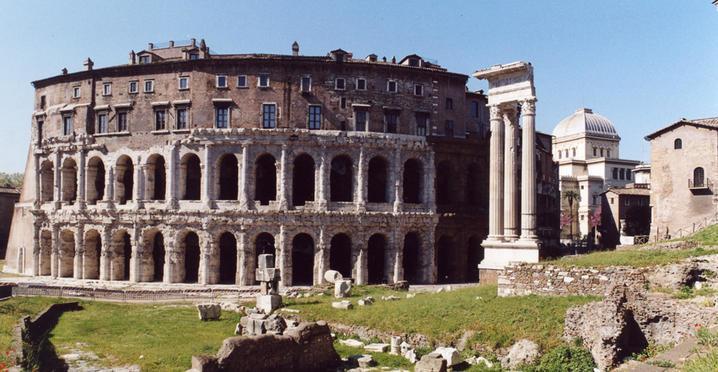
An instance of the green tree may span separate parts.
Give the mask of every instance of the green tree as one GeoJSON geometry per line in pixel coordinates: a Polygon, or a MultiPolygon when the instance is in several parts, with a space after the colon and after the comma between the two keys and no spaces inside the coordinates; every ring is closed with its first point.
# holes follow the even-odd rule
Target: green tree
{"type": "Polygon", "coordinates": [[[11,187],[20,189],[22,186],[24,174],[20,173],[8,173],[0,172],[0,187],[11,187]]]}

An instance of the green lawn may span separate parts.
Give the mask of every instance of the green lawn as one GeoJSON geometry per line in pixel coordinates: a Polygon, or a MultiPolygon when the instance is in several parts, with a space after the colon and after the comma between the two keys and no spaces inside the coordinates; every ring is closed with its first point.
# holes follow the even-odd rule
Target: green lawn
{"type": "Polygon", "coordinates": [[[0,362],[2,362],[5,354],[11,347],[13,329],[22,316],[33,316],[43,310],[52,303],[62,302],[64,301],[56,298],[49,298],[37,297],[33,298],[27,297],[13,298],[0,302],[0,362]]]}
{"type": "Polygon", "coordinates": [[[595,267],[618,266],[644,267],[674,263],[690,257],[718,254],[718,248],[708,247],[699,247],[688,249],[662,249],[652,250],[630,249],[615,251],[604,251],[575,256],[569,256],[554,260],[545,261],[546,264],[551,264],[561,266],[595,267]]]}
{"type": "Polygon", "coordinates": [[[420,294],[410,299],[405,298],[406,292],[398,292],[370,287],[356,287],[352,289],[351,301],[355,304],[355,308],[349,311],[332,309],[329,303],[336,300],[330,295],[288,300],[287,307],[300,310],[299,317],[308,320],[323,320],[345,324],[361,325],[387,332],[406,333],[420,333],[439,343],[447,343],[458,340],[466,330],[473,330],[477,333],[471,341],[487,349],[509,346],[518,339],[527,338],[539,343],[545,350],[561,344],[565,312],[568,307],[592,301],[596,298],[572,296],[562,297],[551,297],[533,296],[502,298],[496,296],[496,285],[484,285],[440,293],[420,294]],[[373,305],[364,307],[356,306],[356,301],[364,295],[372,295],[377,300],[373,305]],[[401,297],[399,301],[381,301],[380,296],[391,294],[401,297]]]}
{"type": "Polygon", "coordinates": [[[690,240],[695,241],[701,244],[708,245],[718,245],[718,225],[712,225],[697,232],[687,239],[690,240]]]}

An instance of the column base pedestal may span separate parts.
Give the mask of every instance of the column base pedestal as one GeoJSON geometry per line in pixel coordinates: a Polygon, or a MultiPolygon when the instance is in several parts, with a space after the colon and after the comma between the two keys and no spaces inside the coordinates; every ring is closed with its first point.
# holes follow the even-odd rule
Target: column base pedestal
{"type": "Polygon", "coordinates": [[[511,262],[518,262],[537,263],[539,260],[539,242],[533,239],[517,240],[509,242],[497,240],[496,238],[488,238],[481,243],[484,250],[484,258],[478,266],[479,272],[480,282],[486,282],[490,283],[495,282],[499,271],[504,269],[511,262]]]}

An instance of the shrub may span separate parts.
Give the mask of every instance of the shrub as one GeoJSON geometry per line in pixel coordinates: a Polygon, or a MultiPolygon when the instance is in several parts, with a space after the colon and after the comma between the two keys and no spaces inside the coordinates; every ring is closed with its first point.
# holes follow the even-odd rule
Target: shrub
{"type": "Polygon", "coordinates": [[[596,365],[589,351],[583,348],[576,346],[562,345],[551,350],[541,357],[540,361],[536,366],[525,369],[531,372],[592,372],[596,365]]]}

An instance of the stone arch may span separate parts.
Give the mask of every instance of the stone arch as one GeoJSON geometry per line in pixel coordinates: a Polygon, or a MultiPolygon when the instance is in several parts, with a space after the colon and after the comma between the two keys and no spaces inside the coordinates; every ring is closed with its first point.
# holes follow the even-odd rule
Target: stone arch
{"type": "Polygon", "coordinates": [[[115,232],[112,238],[113,252],[111,264],[111,280],[129,280],[130,278],[132,252],[131,235],[124,229],[120,229],[115,232]]]}
{"type": "Polygon", "coordinates": [[[181,277],[183,283],[197,283],[199,280],[200,248],[200,242],[199,237],[195,231],[186,231],[180,239],[180,248],[183,258],[183,269],[181,277]]]}
{"type": "Polygon", "coordinates": [[[698,167],[694,169],[693,174],[693,186],[696,187],[703,187],[705,184],[705,175],[704,168],[700,167],[698,167]]]}
{"type": "Polygon", "coordinates": [[[163,282],[167,273],[165,273],[166,247],[164,235],[158,228],[152,228],[144,232],[143,237],[145,256],[149,258],[146,263],[146,267],[143,270],[142,281],[163,282]]]}
{"type": "Polygon", "coordinates": [[[352,245],[351,238],[346,234],[340,233],[333,236],[330,242],[330,269],[338,271],[346,278],[350,278],[352,275],[352,245]]]}
{"type": "Polygon", "coordinates": [[[219,177],[216,178],[218,193],[218,200],[238,200],[238,185],[239,181],[238,162],[237,158],[233,153],[228,153],[221,156],[218,162],[218,171],[219,177]]]}
{"type": "Polygon", "coordinates": [[[218,247],[219,247],[219,282],[225,284],[236,284],[237,266],[237,241],[235,235],[229,232],[225,232],[220,235],[218,247]]]}
{"type": "Polygon", "coordinates": [[[682,140],[680,138],[676,138],[674,141],[674,149],[682,149],[682,140]]]}
{"type": "Polygon", "coordinates": [[[475,235],[471,235],[467,241],[467,246],[468,256],[466,262],[467,262],[466,273],[466,281],[471,282],[479,282],[479,274],[478,267],[479,263],[483,260],[484,255],[484,251],[481,245],[481,239],[475,235]]]}
{"type": "Polygon", "coordinates": [[[454,176],[452,164],[448,161],[439,162],[436,167],[436,200],[437,204],[450,204],[453,202],[452,193],[452,184],[454,176]]]}
{"type": "Polygon", "coordinates": [[[314,262],[314,241],[312,237],[305,233],[299,233],[292,239],[292,285],[301,285],[310,286],[313,284],[314,262]]]}
{"type": "Polygon", "coordinates": [[[294,160],[293,166],[292,205],[297,206],[302,206],[308,201],[314,201],[315,183],[315,161],[309,154],[303,153],[296,157],[294,160]]]}
{"type": "Polygon", "coordinates": [[[40,236],[40,261],[38,267],[39,275],[43,276],[47,276],[51,275],[51,271],[52,263],[51,265],[52,253],[52,232],[48,230],[42,230],[40,236]]]}
{"type": "Polygon", "coordinates": [[[388,162],[383,156],[376,156],[371,158],[368,164],[368,170],[367,174],[368,178],[368,202],[373,203],[384,203],[388,202],[388,162]]]}
{"type": "Polygon", "coordinates": [[[353,166],[353,160],[347,155],[338,155],[333,158],[331,162],[330,181],[330,201],[343,202],[349,202],[353,200],[353,189],[354,185],[353,166]]]}
{"type": "Polygon", "coordinates": [[[455,250],[453,237],[447,235],[443,235],[438,238],[436,249],[437,280],[440,283],[451,283],[454,276],[451,271],[451,264],[454,248],[455,250]]]}
{"type": "Polygon", "coordinates": [[[73,204],[77,199],[77,165],[74,159],[68,157],[62,162],[61,177],[61,200],[70,204],[73,204]]]}
{"type": "Polygon", "coordinates": [[[418,233],[413,231],[406,234],[404,238],[403,254],[402,265],[404,273],[404,280],[407,280],[410,284],[419,283],[421,280],[420,264],[421,260],[421,239],[418,233]]]}
{"type": "Polygon", "coordinates": [[[124,204],[128,201],[132,200],[133,196],[134,170],[132,159],[126,155],[121,155],[118,159],[115,165],[115,200],[120,204],[124,204]]]}
{"type": "Polygon", "coordinates": [[[75,233],[71,230],[63,230],[60,232],[59,263],[58,277],[74,277],[75,238],[75,233]]]}
{"type": "Polygon", "coordinates": [[[104,198],[105,184],[105,178],[106,174],[105,170],[104,163],[100,157],[96,156],[89,159],[87,163],[86,178],[86,195],[87,203],[93,205],[104,198]]]}
{"type": "Polygon", "coordinates": [[[54,201],[54,166],[52,162],[46,159],[42,164],[40,170],[41,192],[40,196],[42,202],[54,201]]]}
{"type": "Polygon", "coordinates": [[[201,181],[202,177],[201,162],[199,156],[194,153],[187,153],[182,158],[180,162],[180,180],[182,200],[201,200],[201,181]]]}
{"type": "Polygon", "coordinates": [[[367,259],[368,281],[369,284],[378,284],[386,282],[386,267],[387,245],[387,238],[382,234],[374,234],[369,239],[367,245],[367,259]]]}
{"type": "Polygon", "coordinates": [[[83,279],[99,279],[100,271],[100,262],[102,246],[101,234],[95,229],[91,229],[85,232],[84,244],[83,271],[83,279]]]}
{"type": "Polygon", "coordinates": [[[268,205],[270,201],[276,200],[277,192],[277,176],[276,159],[270,154],[265,153],[257,158],[255,165],[255,200],[259,201],[261,205],[268,205]]]}
{"type": "Polygon", "coordinates": [[[469,205],[479,205],[479,198],[480,194],[479,185],[480,169],[477,163],[472,162],[466,167],[465,188],[465,202],[469,205]]]}
{"type": "Polygon", "coordinates": [[[146,190],[145,194],[149,200],[165,200],[166,195],[166,163],[164,157],[158,154],[152,154],[147,158],[146,169],[146,190]]]}
{"type": "Polygon", "coordinates": [[[404,165],[403,174],[403,202],[406,203],[418,204],[422,202],[423,180],[423,165],[420,160],[413,158],[407,160],[404,165]]]}

